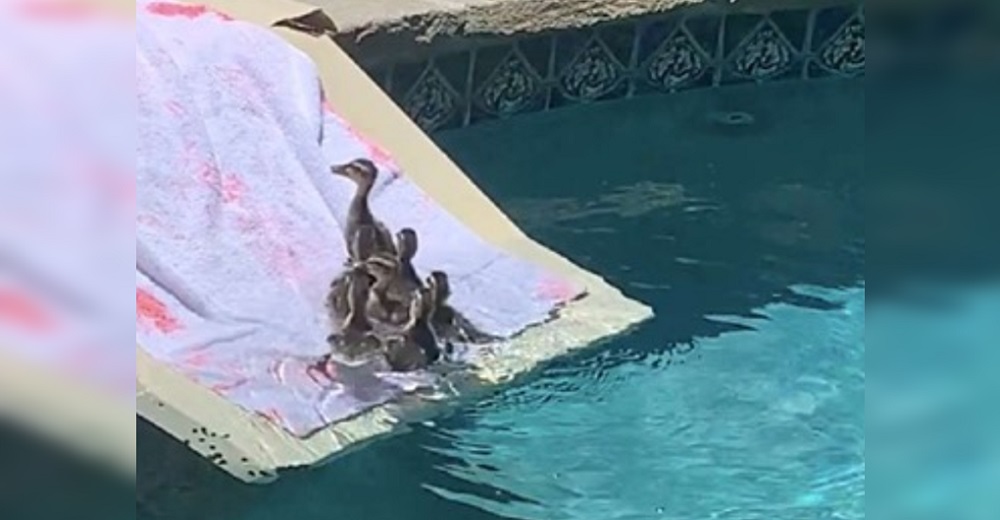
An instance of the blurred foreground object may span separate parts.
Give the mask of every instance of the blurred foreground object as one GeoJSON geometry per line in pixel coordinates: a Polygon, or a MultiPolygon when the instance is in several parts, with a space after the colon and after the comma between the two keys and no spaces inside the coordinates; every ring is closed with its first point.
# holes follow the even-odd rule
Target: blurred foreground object
{"type": "Polygon", "coordinates": [[[997,519],[1000,507],[1000,417],[996,412],[1000,389],[1000,350],[1000,246],[995,225],[1000,221],[1000,59],[1000,2],[963,0],[872,3],[867,11],[872,66],[866,80],[867,141],[866,160],[869,181],[865,187],[869,242],[867,268],[868,298],[866,370],[872,375],[867,388],[866,434],[873,442],[867,506],[873,518],[976,520],[997,519]]]}
{"type": "Polygon", "coordinates": [[[131,268],[134,264],[135,152],[134,29],[123,2],[17,1],[0,3],[0,415],[133,476],[135,460],[134,432],[135,366],[131,268]]]}
{"type": "Polygon", "coordinates": [[[5,520],[122,520],[136,517],[132,499],[137,490],[133,483],[90,463],[73,451],[38,438],[31,429],[4,419],[0,419],[0,457],[4,462],[0,467],[0,515],[5,520]]]}

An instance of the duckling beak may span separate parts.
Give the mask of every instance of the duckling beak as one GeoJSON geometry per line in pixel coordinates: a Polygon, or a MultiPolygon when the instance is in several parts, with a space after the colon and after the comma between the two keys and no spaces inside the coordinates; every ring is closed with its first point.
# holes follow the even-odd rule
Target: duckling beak
{"type": "Polygon", "coordinates": [[[332,174],[346,177],[350,176],[347,173],[350,167],[350,163],[345,164],[341,164],[332,166],[330,170],[332,174]]]}

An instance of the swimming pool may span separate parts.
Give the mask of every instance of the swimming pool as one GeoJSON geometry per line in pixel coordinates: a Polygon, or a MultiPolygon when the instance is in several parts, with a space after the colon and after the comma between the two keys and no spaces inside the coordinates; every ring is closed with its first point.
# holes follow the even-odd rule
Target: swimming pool
{"type": "Polygon", "coordinates": [[[858,193],[864,170],[864,90],[861,81],[832,81],[704,90],[534,114],[439,134],[438,141],[527,232],[655,308],[658,317],[626,336],[549,365],[527,381],[403,435],[381,441],[322,468],[290,473],[271,486],[246,488],[207,468],[170,441],[140,427],[140,455],[188,461],[175,473],[140,473],[140,518],[200,519],[343,518],[388,519],[460,518],[464,520],[539,519],[864,518],[864,225],[858,193]]]}

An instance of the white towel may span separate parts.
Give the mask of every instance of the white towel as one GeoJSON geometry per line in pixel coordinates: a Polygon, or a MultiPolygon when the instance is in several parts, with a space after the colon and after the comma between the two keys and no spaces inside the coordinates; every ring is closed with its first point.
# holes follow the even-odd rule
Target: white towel
{"type": "Polygon", "coordinates": [[[166,9],[160,4],[141,4],[137,10],[137,79],[139,92],[137,258],[137,340],[153,355],[247,409],[270,417],[300,437],[388,400],[426,381],[427,377],[387,377],[371,367],[339,367],[331,382],[306,369],[328,350],[325,339],[332,330],[324,305],[331,280],[341,271],[346,255],[341,228],[354,187],[349,180],[331,175],[329,166],[363,156],[373,160],[381,171],[370,202],[373,210],[390,228],[413,227],[421,243],[415,266],[422,273],[441,268],[453,278],[453,305],[484,330],[505,337],[546,319],[557,305],[580,294],[581,289],[557,279],[537,267],[511,257],[484,242],[417,188],[380,148],[357,133],[325,103],[316,71],[307,57],[269,31],[200,8],[166,9]]]}

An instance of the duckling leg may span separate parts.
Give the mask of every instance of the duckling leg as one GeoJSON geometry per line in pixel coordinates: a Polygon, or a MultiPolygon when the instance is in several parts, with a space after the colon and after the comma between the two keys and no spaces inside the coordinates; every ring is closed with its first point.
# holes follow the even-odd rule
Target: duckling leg
{"type": "Polygon", "coordinates": [[[315,363],[311,364],[306,367],[306,374],[321,387],[334,380],[330,370],[331,361],[332,361],[329,354],[323,356],[320,360],[315,363]],[[320,378],[317,378],[316,374],[319,374],[320,378]]]}
{"type": "Polygon", "coordinates": [[[498,340],[499,338],[480,330],[461,314],[456,311],[453,316],[452,327],[455,333],[462,342],[478,344],[486,343],[490,343],[498,340]]]}

